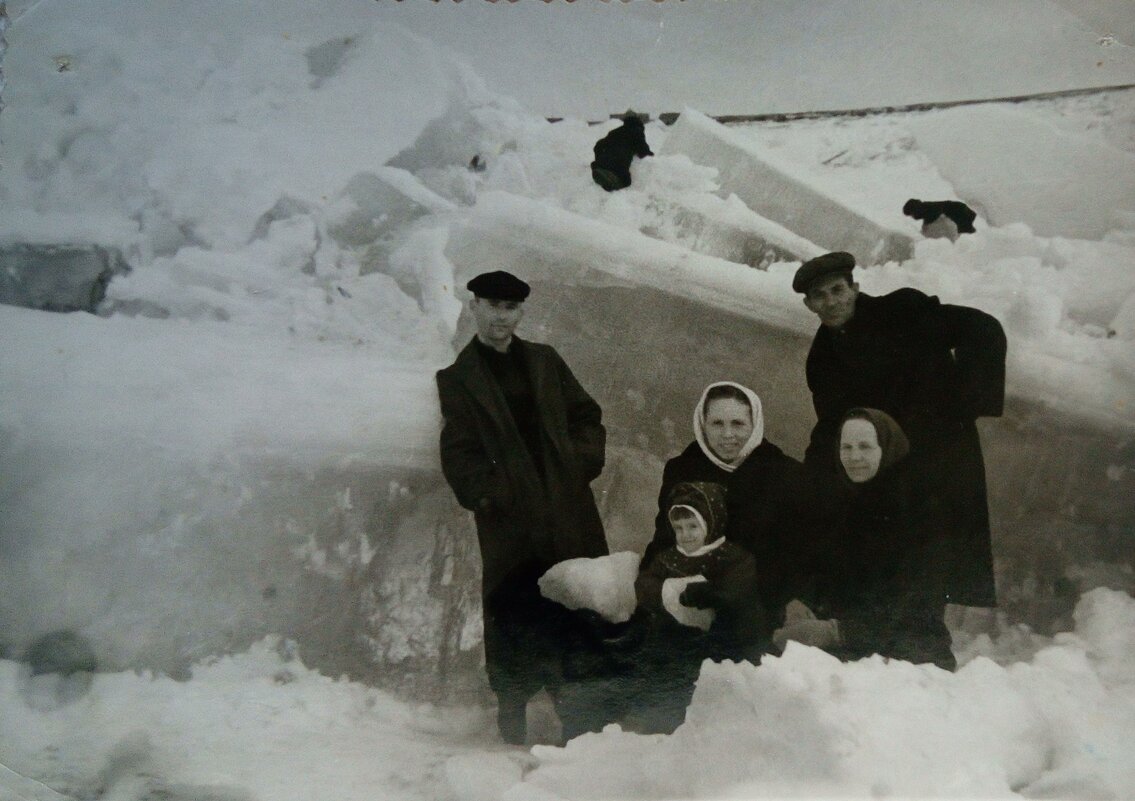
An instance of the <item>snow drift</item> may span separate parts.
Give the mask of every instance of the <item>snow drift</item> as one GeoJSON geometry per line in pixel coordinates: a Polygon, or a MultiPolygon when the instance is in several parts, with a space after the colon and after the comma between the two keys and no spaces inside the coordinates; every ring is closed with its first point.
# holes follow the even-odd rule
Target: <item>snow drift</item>
{"type": "MultiPolygon", "coordinates": [[[[814,322],[788,287],[792,270],[820,244],[750,209],[722,171],[653,122],[646,133],[659,156],[635,163],[633,187],[608,196],[592,184],[586,165],[603,128],[572,119],[549,125],[536,107],[500,97],[451,55],[405,29],[428,23],[436,40],[458,36],[435,21],[485,9],[349,1],[311,17],[303,4],[24,3],[7,37],[0,247],[60,243],[113,248],[133,269],[111,281],[100,315],[57,315],[0,307],[0,463],[0,530],[0,640],[14,656],[42,632],[68,627],[91,639],[103,668],[88,697],[51,715],[20,707],[0,723],[3,760],[68,792],[98,794],[96,776],[166,777],[152,793],[276,797],[438,796],[443,773],[520,798],[622,791],[626,794],[961,793],[1124,796],[1135,786],[1114,749],[1130,739],[1129,598],[1096,592],[1050,649],[1019,622],[1065,630],[1078,593],[1103,584],[1129,589],[1134,468],[1122,447],[1135,433],[1135,240],[1124,178],[1135,130],[1132,92],[1017,107],[728,128],[795,181],[915,242],[912,258],[863,269],[860,283],[873,294],[908,284],[997,314],[1010,334],[1010,415],[983,425],[994,502],[1004,637],[955,628],[967,667],[956,676],[874,661],[844,667],[799,648],[763,667],[708,666],[688,726],[671,742],[610,731],[540,755],[541,767],[504,757],[505,779],[475,770],[490,723],[475,709],[458,725],[436,713],[419,729],[408,706],[355,684],[327,680],[264,644],[231,658],[271,632],[299,642],[307,664],[333,676],[348,671],[417,697],[482,700],[477,551],[468,515],[457,507],[436,469],[437,412],[431,375],[469,334],[460,285],[475,270],[509,268],[537,284],[522,334],[554,343],[606,409],[611,442],[608,466],[595,488],[614,550],[638,550],[650,534],[661,461],[689,441],[689,405],[708,381],[731,377],[760,388],[772,439],[799,456],[812,419],[800,366],[814,322]],[[905,197],[962,197],[986,208],[985,226],[956,243],[922,241],[899,209],[905,197]],[[1038,192],[1001,192],[1003,175],[1035,170],[1004,131],[1024,131],[1047,160],[1038,192]],[[925,756],[936,748],[971,763],[963,775],[925,756]],[[131,719],[151,737],[148,747],[126,730],[131,719]],[[455,750],[474,760],[438,769],[455,750]]],[[[956,6],[930,3],[916,22],[905,5],[879,0],[839,42],[845,59],[800,59],[801,49],[762,49],[762,111],[805,96],[819,106],[901,102],[946,82],[971,94],[1058,87],[1091,75],[1130,76],[1130,51],[1103,47],[1067,14],[1045,3],[969,9],[966,79],[907,67],[957,40],[956,6]],[[906,20],[903,38],[874,19],[906,20]],[[969,69],[984,60],[1021,71],[969,69]]],[[[702,46],[688,7],[631,4],[625,29],[610,25],[618,5],[554,9],[515,7],[507,26],[564,11],[605,42],[677,37],[711,71],[751,26],[732,25],[720,48],[702,46]]],[[[522,49],[529,65],[563,57],[536,36],[495,36],[493,58],[522,49]]],[[[667,111],[683,92],[651,75],[649,92],[632,95],[635,107],[667,111]]],[[[742,84],[700,80],[691,103],[713,112],[742,84]]],[[[764,9],[762,37],[808,29],[789,7],[764,9]]],[[[812,33],[849,29],[838,4],[818,3],[812,33]]],[[[644,81],[628,79],[611,93],[591,82],[588,98],[606,110],[644,81]]],[[[17,665],[2,663],[2,697],[22,700],[17,665]]],[[[507,70],[547,85],[539,68],[507,70]]],[[[723,3],[705,17],[720,22],[733,8],[723,3]]]]}

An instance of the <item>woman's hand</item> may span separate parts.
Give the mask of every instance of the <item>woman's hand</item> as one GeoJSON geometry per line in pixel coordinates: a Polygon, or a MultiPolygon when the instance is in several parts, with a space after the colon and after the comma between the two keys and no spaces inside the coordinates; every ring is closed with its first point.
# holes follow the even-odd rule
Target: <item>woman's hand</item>
{"type": "Polygon", "coordinates": [[[824,649],[830,648],[839,644],[838,624],[836,620],[820,620],[814,619],[798,619],[773,632],[773,641],[777,648],[783,650],[789,640],[824,649]]]}
{"type": "Polygon", "coordinates": [[[798,599],[792,599],[785,607],[784,621],[786,626],[795,622],[802,620],[816,620],[816,615],[808,606],[798,599]]]}

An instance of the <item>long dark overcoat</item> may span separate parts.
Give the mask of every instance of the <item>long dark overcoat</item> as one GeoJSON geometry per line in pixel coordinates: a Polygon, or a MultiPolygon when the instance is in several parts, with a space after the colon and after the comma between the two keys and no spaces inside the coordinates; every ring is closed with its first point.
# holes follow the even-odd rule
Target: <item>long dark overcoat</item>
{"type": "Polygon", "coordinates": [[[805,459],[809,464],[835,467],[840,421],[852,407],[869,407],[888,412],[909,436],[916,487],[942,513],[936,524],[949,533],[946,591],[952,603],[991,607],[995,602],[985,470],[975,418],[1002,414],[1004,399],[1006,339],[999,321],[978,309],[939,303],[938,299],[907,287],[877,298],[860,292],[852,319],[841,329],[819,328],[807,358],[806,374],[817,418],[805,459]]]}
{"type": "Polygon", "coordinates": [[[460,504],[474,512],[483,566],[483,593],[486,597],[518,566],[533,562],[548,566],[568,558],[604,556],[608,550],[600,518],[589,483],[601,473],[605,458],[605,435],[600,407],[581,386],[559,354],[551,346],[514,339],[524,356],[539,417],[543,465],[543,482],[511,415],[504,396],[472,340],[459,354],[454,364],[436,373],[443,420],[440,447],[442,469],[460,504]]]}

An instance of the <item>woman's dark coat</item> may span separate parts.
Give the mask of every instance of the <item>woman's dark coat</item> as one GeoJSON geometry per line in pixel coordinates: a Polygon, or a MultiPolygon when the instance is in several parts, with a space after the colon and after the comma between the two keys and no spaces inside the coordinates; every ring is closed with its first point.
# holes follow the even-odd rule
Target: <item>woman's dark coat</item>
{"type": "Polygon", "coordinates": [[[817,420],[805,458],[808,463],[832,469],[839,425],[845,412],[854,407],[872,407],[886,412],[896,419],[910,439],[912,452],[921,468],[911,476],[918,490],[931,500],[942,517],[940,528],[955,532],[944,548],[948,575],[947,590],[952,603],[982,606],[995,605],[988,509],[984,464],[975,418],[1001,415],[1004,398],[1006,339],[999,321],[978,309],[939,303],[938,299],[908,287],[878,298],[860,292],[852,319],[839,331],[821,325],[814,339],[807,360],[806,372],[817,420]]]}
{"type": "Polygon", "coordinates": [[[876,654],[917,663],[934,663],[950,671],[956,666],[949,632],[943,620],[946,603],[942,554],[945,538],[934,527],[934,516],[910,485],[910,461],[888,469],[870,482],[856,485],[845,482],[836,490],[843,519],[831,553],[827,579],[820,582],[822,598],[813,611],[838,620],[841,645],[834,652],[843,659],[856,659],[876,654]]]}
{"type": "Polygon", "coordinates": [[[551,346],[513,339],[525,359],[541,426],[543,483],[511,415],[504,397],[473,341],[462,350],[454,364],[438,372],[437,382],[443,418],[440,445],[442,470],[461,505],[474,512],[483,565],[483,591],[486,596],[513,570],[529,562],[547,566],[569,558],[604,556],[608,551],[602,524],[589,483],[601,473],[605,457],[605,434],[599,406],[580,385],[565,362],[551,346]]]}

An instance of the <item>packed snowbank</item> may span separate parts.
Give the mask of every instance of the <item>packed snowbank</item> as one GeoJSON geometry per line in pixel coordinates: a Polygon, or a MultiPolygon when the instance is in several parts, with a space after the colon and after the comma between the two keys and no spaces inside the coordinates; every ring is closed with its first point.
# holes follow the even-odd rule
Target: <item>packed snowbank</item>
{"type": "MultiPolygon", "coordinates": [[[[146,674],[98,674],[87,697],[57,709],[52,703],[54,677],[28,678],[16,662],[0,662],[0,694],[6,711],[0,724],[0,752],[8,768],[39,781],[70,798],[271,799],[305,801],[387,798],[437,799],[439,762],[487,738],[488,714],[482,710],[409,705],[364,685],[328,678],[303,666],[287,642],[272,638],[254,645],[248,652],[194,666],[192,681],[182,682],[146,674]]],[[[0,797],[8,789],[0,777],[0,797]]]]}
{"type": "MultiPolygon", "coordinates": [[[[376,469],[435,470],[437,417],[431,372],[451,359],[464,278],[476,270],[504,268],[557,285],[590,284],[653,287],[774,326],[792,343],[808,335],[815,323],[789,288],[792,262],[760,260],[757,270],[735,261],[750,233],[802,257],[815,245],[759,216],[723,191],[717,171],[676,152],[635,163],[635,186],[608,196],[589,180],[590,147],[606,128],[571,119],[555,125],[491,91],[451,57],[388,21],[402,11],[360,2],[308,20],[297,4],[261,9],[163,3],[125,11],[99,3],[41,2],[9,30],[7,107],[0,119],[13,168],[0,173],[0,240],[92,240],[123,248],[135,270],[111,282],[103,319],[0,310],[8,347],[0,355],[0,424],[4,452],[22,471],[4,478],[9,596],[0,607],[13,646],[47,626],[78,625],[114,639],[121,630],[137,636],[106,645],[113,664],[135,664],[143,631],[160,634],[176,616],[187,641],[166,648],[192,657],[235,607],[261,621],[259,593],[270,583],[256,549],[273,545],[272,574],[293,547],[302,559],[321,519],[344,511],[336,498],[350,488],[359,504],[383,492],[357,493],[376,469]],[[166,593],[148,579],[119,590],[120,565],[137,565],[142,576],[170,578],[170,553],[195,566],[166,593]],[[281,462],[291,471],[289,507],[274,511],[281,462]],[[234,532],[243,544],[219,564],[213,550],[234,532]],[[234,576],[255,576],[233,592],[202,591],[214,584],[229,588],[234,576]],[[472,155],[483,156],[485,172],[466,169],[472,155]],[[314,471],[323,477],[305,491],[301,477],[314,471]],[[138,540],[154,544],[139,563],[138,540]]],[[[913,259],[863,270],[862,288],[877,293],[905,284],[989,310],[1004,321],[1010,337],[1010,392],[1107,429],[1132,430],[1135,387],[1135,241],[1122,215],[1104,239],[1042,238],[1022,225],[984,227],[957,243],[919,242],[913,259]]],[[[979,181],[987,163],[1008,163],[1016,146],[982,127],[993,111],[737,127],[782,167],[843,205],[916,235],[917,227],[898,212],[908,193],[940,198],[979,181]],[[933,129],[936,118],[964,128],[979,157],[940,169],[913,129],[933,129]]],[[[1080,124],[1073,155],[1082,166],[1093,135],[1108,143],[1087,175],[1099,175],[1135,151],[1134,94],[1125,93],[1013,112],[1035,116],[1038,137],[1080,124]]],[[[620,483],[608,519],[655,491],[651,479],[620,483]]],[[[626,333],[658,311],[640,303],[620,320],[626,333]]],[[[522,333],[570,346],[575,332],[522,329],[522,333]]],[[[646,136],[661,154],[670,130],[653,122],[646,136]]],[[[1095,181],[1068,183],[1068,197],[1092,195],[1095,181]]],[[[921,23],[903,44],[922,47],[921,23]]]]}
{"type": "Polygon", "coordinates": [[[67,795],[135,798],[161,790],[176,798],[369,799],[491,799],[883,797],[1002,798],[1126,798],[1135,793],[1135,772],[1127,748],[1135,734],[1135,600],[1122,593],[1098,589],[1085,595],[1075,611],[1076,632],[1061,635],[1030,659],[1003,666],[978,657],[954,673],[875,658],[844,665],[816,650],[796,645],[760,666],[705,663],[686,723],[671,736],[626,734],[615,725],[557,748],[536,746],[531,753],[484,746],[493,724],[486,711],[409,705],[362,685],[329,679],[304,667],[289,643],[270,638],[239,655],[201,662],[186,683],[134,673],[98,674],[86,696],[66,706],[54,704],[54,677],[29,678],[15,662],[0,662],[0,750],[8,767],[67,795]]]}
{"type": "Polygon", "coordinates": [[[312,15],[308,5],[297,0],[237,10],[225,2],[149,3],[125,13],[118,2],[40,2],[16,19],[7,34],[5,109],[0,121],[7,156],[19,169],[6,170],[0,189],[5,208],[0,237],[55,241],[95,239],[103,244],[129,246],[143,233],[145,244],[160,255],[191,243],[219,249],[240,248],[247,240],[257,218],[285,194],[308,201],[325,200],[357,172],[382,166],[446,108],[450,93],[464,78],[454,62],[433,46],[395,26],[378,26],[369,2],[349,0],[332,13],[312,15]]]}
{"type": "Polygon", "coordinates": [[[1076,633],[1063,635],[1028,662],[1002,667],[980,657],[952,674],[931,666],[914,666],[877,657],[845,665],[815,649],[791,645],[782,658],[770,658],[757,669],[745,663],[705,664],[685,723],[671,737],[623,734],[615,725],[598,735],[583,735],[559,750],[539,746],[533,750],[542,763],[524,779],[531,792],[514,788],[505,799],[599,798],[936,797],[956,798],[1033,797],[1123,798],[1135,791],[1135,769],[1125,755],[1135,719],[1135,600],[1124,594],[1098,589],[1085,596],[1075,612],[1076,633]]]}

